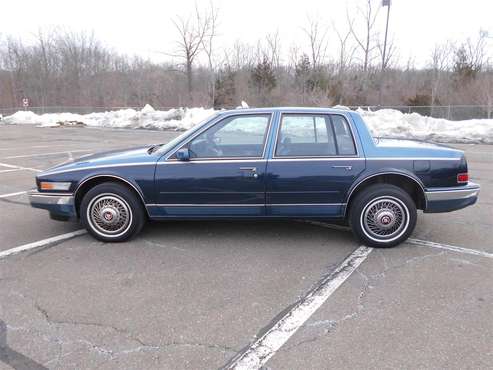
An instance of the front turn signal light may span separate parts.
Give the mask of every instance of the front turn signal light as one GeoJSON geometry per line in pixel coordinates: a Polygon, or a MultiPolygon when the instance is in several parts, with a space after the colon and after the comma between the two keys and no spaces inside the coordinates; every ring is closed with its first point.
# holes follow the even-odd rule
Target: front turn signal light
{"type": "Polygon", "coordinates": [[[40,190],[44,190],[47,191],[51,190],[58,191],[65,191],[70,189],[71,183],[72,182],[40,182],[40,190]]]}

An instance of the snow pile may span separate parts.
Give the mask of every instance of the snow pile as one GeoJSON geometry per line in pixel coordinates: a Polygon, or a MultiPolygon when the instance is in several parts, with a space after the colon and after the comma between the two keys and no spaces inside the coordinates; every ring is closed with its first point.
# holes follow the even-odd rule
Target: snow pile
{"type": "MultiPolygon", "coordinates": [[[[43,127],[57,127],[63,125],[85,125],[95,127],[159,129],[160,130],[187,130],[215,113],[215,109],[195,108],[180,108],[163,111],[158,111],[148,104],[141,110],[127,109],[105,112],[85,114],[60,113],[39,115],[28,111],[20,111],[10,116],[4,117],[2,123],[9,124],[34,124],[43,127]]],[[[396,110],[386,109],[375,111],[357,109],[367,124],[373,136],[426,140],[430,141],[450,143],[482,143],[493,144],[493,119],[479,119],[460,121],[452,121],[423,116],[416,113],[407,114],[396,110]]],[[[343,106],[336,106],[340,109],[349,109],[343,106]]],[[[247,105],[243,101],[241,105],[247,105]]]]}
{"type": "Polygon", "coordinates": [[[493,119],[476,119],[460,121],[452,121],[424,116],[417,113],[406,114],[396,110],[388,109],[384,109],[372,112],[373,111],[358,109],[374,137],[389,137],[396,138],[415,139],[447,143],[480,143],[493,144],[493,119]]]}
{"type": "Polygon", "coordinates": [[[3,121],[6,124],[34,124],[43,127],[57,127],[63,125],[84,125],[96,127],[127,128],[137,128],[167,130],[187,130],[216,112],[212,109],[196,108],[183,108],[173,109],[166,111],[157,111],[151,106],[147,104],[142,110],[126,109],[114,111],[85,114],[61,113],[54,113],[38,115],[29,111],[20,111],[10,116],[5,117],[3,121]]]}

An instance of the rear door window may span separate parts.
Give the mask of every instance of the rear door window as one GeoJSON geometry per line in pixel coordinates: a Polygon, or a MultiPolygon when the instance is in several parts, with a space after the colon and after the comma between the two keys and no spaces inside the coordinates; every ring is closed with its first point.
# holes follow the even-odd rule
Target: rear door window
{"type": "Polygon", "coordinates": [[[334,137],[334,132],[328,115],[283,114],[281,124],[279,131],[275,155],[279,157],[290,157],[294,156],[298,157],[327,156],[333,156],[337,155],[337,149],[334,137]]]}

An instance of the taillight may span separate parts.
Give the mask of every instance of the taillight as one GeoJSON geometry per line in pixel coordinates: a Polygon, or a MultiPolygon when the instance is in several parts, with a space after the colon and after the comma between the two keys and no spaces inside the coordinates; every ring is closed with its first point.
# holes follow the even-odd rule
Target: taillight
{"type": "Polygon", "coordinates": [[[457,183],[468,183],[469,178],[468,173],[459,173],[457,176],[457,183]]]}

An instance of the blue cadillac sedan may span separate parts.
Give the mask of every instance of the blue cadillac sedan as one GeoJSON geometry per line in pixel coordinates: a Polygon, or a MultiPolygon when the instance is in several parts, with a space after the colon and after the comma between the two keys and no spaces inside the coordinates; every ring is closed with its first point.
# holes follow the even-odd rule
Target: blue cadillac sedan
{"type": "Polygon", "coordinates": [[[48,210],[52,218],[60,220],[79,219],[94,237],[104,242],[119,242],[127,240],[139,232],[147,220],[234,219],[308,219],[347,222],[360,242],[370,246],[390,247],[406,241],[416,225],[417,209],[427,212],[449,212],[474,204],[478,198],[480,186],[469,181],[467,163],[463,152],[449,147],[417,141],[373,138],[360,115],[353,111],[319,108],[264,108],[222,111],[168,143],[91,155],[47,170],[36,177],[37,188],[29,193],[31,206],[48,210]]]}

